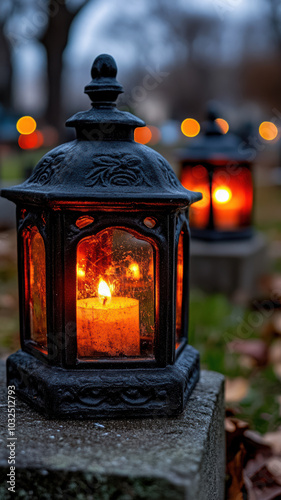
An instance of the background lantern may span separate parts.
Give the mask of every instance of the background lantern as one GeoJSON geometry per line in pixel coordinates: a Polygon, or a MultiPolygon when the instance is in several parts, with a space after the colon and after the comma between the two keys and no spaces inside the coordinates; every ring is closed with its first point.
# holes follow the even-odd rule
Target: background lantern
{"type": "Polygon", "coordinates": [[[22,349],[8,358],[8,383],[16,386],[18,395],[49,416],[86,418],[132,416],[171,415],[181,413],[199,376],[199,355],[187,342],[188,302],[188,268],[189,246],[188,207],[202,195],[184,189],[166,161],[153,150],[133,141],[133,130],[145,123],[130,114],[116,110],[115,99],[123,91],[116,79],[117,68],[114,60],[109,55],[101,55],[95,61],[92,68],[92,82],[84,89],[92,101],[92,110],[75,114],[66,124],[76,128],[77,139],[55,149],[42,158],[29,179],[19,186],[3,190],[1,194],[17,203],[18,223],[19,270],[22,349]]]}
{"type": "Polygon", "coordinates": [[[251,170],[252,166],[248,153],[243,151],[243,144],[235,134],[225,133],[217,120],[217,114],[211,108],[208,113],[208,119],[203,128],[201,136],[194,140],[181,156],[181,162],[180,179],[184,187],[202,192],[203,199],[190,210],[190,225],[193,237],[209,240],[248,238],[252,236],[253,181],[251,170]]]}

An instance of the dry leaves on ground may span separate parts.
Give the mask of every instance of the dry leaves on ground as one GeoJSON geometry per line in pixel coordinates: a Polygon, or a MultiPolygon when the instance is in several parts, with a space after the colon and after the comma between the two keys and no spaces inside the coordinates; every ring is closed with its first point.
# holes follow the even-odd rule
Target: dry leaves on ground
{"type": "Polygon", "coordinates": [[[264,437],[257,433],[249,430],[248,424],[234,417],[232,410],[227,410],[225,423],[226,435],[227,457],[227,489],[226,500],[237,500],[246,498],[249,500],[276,500],[281,499],[281,428],[275,432],[266,434],[264,437]]]}
{"type": "Polygon", "coordinates": [[[249,381],[242,377],[238,377],[233,379],[226,378],[225,385],[225,401],[228,403],[237,403],[244,399],[246,396],[248,392],[249,388],[249,381]]]}

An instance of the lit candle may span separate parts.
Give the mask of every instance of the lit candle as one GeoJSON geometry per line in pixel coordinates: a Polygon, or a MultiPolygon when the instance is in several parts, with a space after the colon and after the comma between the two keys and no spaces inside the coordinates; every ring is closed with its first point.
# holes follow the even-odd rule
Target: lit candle
{"type": "Polygon", "coordinates": [[[234,198],[232,191],[228,186],[218,186],[213,192],[213,205],[214,221],[216,229],[233,229],[239,226],[241,203],[237,194],[234,198]]]}
{"type": "Polygon", "coordinates": [[[78,355],[83,357],[104,354],[108,356],[140,356],[139,300],[126,297],[111,297],[111,293],[109,287],[104,281],[100,281],[98,289],[98,297],[77,300],[77,339],[78,355]]]}

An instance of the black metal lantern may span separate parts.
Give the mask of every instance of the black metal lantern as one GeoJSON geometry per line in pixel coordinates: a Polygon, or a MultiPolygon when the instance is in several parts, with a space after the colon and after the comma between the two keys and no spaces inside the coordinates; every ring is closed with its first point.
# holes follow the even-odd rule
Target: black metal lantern
{"type": "Polygon", "coordinates": [[[190,225],[192,237],[208,240],[223,240],[249,238],[253,235],[252,224],[253,192],[252,164],[248,153],[244,151],[241,142],[237,136],[229,133],[224,135],[216,121],[217,115],[214,109],[210,109],[208,113],[208,119],[204,127],[203,132],[181,155],[180,160],[181,166],[180,179],[184,187],[202,192],[204,198],[190,210],[190,225]]]}
{"type": "Polygon", "coordinates": [[[54,149],[42,158],[29,179],[19,186],[3,190],[2,195],[17,203],[21,333],[21,350],[10,356],[7,362],[8,384],[15,384],[18,395],[50,417],[70,417],[83,418],[166,415],[180,414],[199,376],[199,354],[187,342],[188,312],[188,269],[189,245],[188,206],[202,196],[183,188],[167,162],[157,152],[133,141],[133,130],[145,123],[133,115],[117,110],[114,102],[123,89],[116,80],[117,67],[112,56],[100,55],[92,66],[92,82],[84,89],[92,101],[92,110],[75,114],[66,124],[76,128],[77,139],[54,149]]]}

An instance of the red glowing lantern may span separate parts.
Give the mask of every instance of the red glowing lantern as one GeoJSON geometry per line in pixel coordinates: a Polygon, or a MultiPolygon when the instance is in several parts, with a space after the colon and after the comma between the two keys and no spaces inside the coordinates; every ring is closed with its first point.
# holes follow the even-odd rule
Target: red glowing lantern
{"type": "Polygon", "coordinates": [[[203,239],[210,240],[245,238],[252,237],[253,181],[251,169],[252,165],[248,155],[243,152],[239,139],[234,135],[229,133],[225,135],[216,120],[217,115],[210,109],[207,122],[203,125],[203,133],[181,154],[181,163],[180,180],[185,188],[202,192],[203,198],[190,211],[190,224],[192,236],[203,239]]]}

